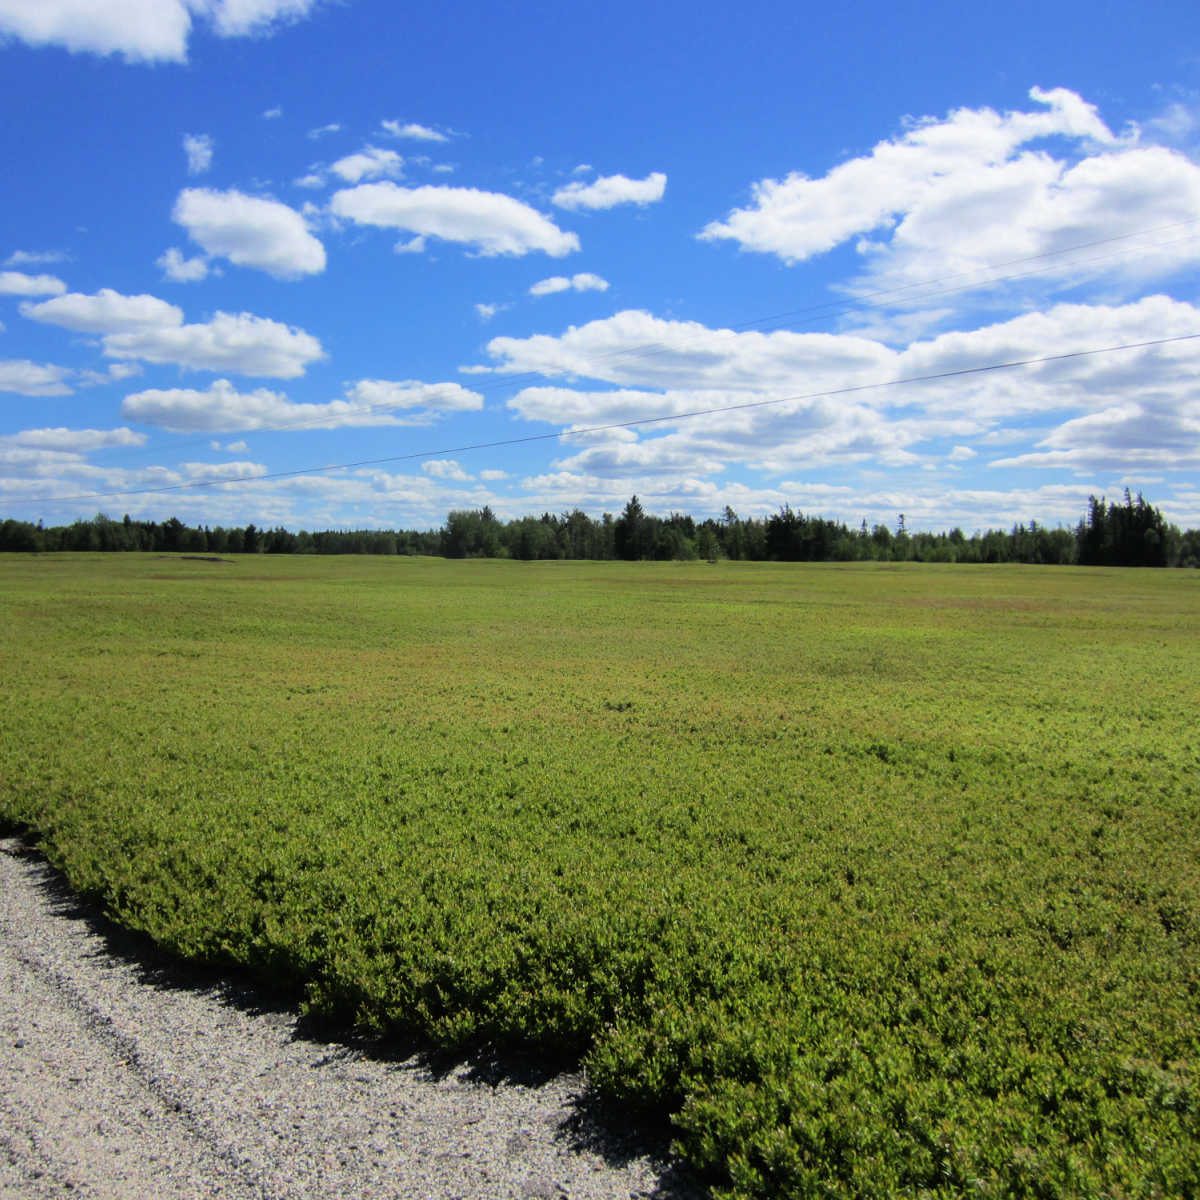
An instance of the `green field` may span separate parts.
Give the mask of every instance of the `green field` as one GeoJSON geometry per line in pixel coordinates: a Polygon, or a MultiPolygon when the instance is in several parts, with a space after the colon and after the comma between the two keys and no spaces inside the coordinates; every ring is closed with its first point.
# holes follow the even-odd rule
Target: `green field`
{"type": "Polygon", "coordinates": [[[188,958],[244,966],[301,995],[314,1016],[457,1046],[524,1044],[582,1058],[594,1087],[628,1108],[672,1116],[680,1150],[724,1196],[1190,1196],[1200,1185],[1200,572],[1073,568],[852,565],[546,563],[250,556],[227,563],[83,554],[0,558],[4,698],[0,718],[0,822],[31,827],[75,887],[100,898],[115,919],[188,958]]]}

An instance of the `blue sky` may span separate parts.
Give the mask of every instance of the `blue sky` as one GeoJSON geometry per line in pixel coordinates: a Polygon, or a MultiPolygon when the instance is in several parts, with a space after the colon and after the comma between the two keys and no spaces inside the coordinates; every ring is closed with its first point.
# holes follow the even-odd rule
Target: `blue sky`
{"type": "Polygon", "coordinates": [[[852,4],[812,12],[791,3],[404,6],[358,0],[0,0],[0,86],[9,117],[0,130],[0,515],[57,523],[95,514],[286,527],[436,527],[451,508],[490,506],[504,517],[574,509],[617,513],[635,491],[649,512],[769,514],[781,505],[848,521],[973,530],[1031,519],[1074,525],[1090,494],[1142,490],[1174,522],[1200,527],[1200,106],[1200,16],[1194,3],[852,4]],[[1078,356],[992,372],[977,368],[1081,352],[1078,356]]]}

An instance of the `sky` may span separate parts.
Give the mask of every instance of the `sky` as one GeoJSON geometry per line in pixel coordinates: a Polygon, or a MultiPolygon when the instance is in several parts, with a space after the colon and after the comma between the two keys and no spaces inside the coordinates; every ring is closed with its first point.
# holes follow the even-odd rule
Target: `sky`
{"type": "Polygon", "coordinates": [[[56,524],[96,515],[285,528],[437,528],[452,509],[490,507],[503,519],[576,509],[618,514],[633,493],[652,514],[765,516],[783,507],[848,522],[970,532],[1028,521],[1074,526],[1091,496],[1141,492],[1179,526],[1200,528],[1200,7],[1191,0],[847,4],[563,3],[399,5],[381,0],[0,0],[0,162],[0,516],[56,524]]]}

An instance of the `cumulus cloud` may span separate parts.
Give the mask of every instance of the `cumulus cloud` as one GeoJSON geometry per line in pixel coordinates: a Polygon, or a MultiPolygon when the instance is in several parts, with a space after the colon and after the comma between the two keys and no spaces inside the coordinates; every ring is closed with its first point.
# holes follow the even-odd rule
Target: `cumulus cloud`
{"type": "Polygon", "coordinates": [[[578,273],[571,277],[557,276],[548,278],[532,285],[528,293],[535,296],[544,296],[569,290],[582,291],[606,291],[610,285],[606,280],[592,273],[578,273]]]}
{"type": "Polygon", "coordinates": [[[108,364],[107,370],[103,372],[85,368],[74,373],[74,381],[81,387],[102,386],[121,381],[141,374],[143,368],[136,363],[118,362],[113,362],[108,364]]]}
{"type": "Polygon", "coordinates": [[[640,180],[634,180],[619,174],[596,179],[590,183],[575,181],[557,190],[552,197],[552,202],[559,207],[571,210],[598,210],[609,209],[622,204],[634,204],[642,207],[661,200],[664,194],[667,178],[664,173],[655,172],[640,180]]]}
{"type": "Polygon", "coordinates": [[[221,36],[231,37],[266,34],[279,25],[304,19],[316,5],[317,0],[218,0],[211,11],[215,31],[221,36]]]}
{"type": "Polygon", "coordinates": [[[571,289],[571,280],[563,276],[555,276],[543,280],[531,286],[529,290],[530,295],[543,296],[565,291],[571,289]]]}
{"type": "Polygon", "coordinates": [[[59,250],[51,251],[32,251],[16,250],[4,262],[5,266],[11,267],[15,266],[40,265],[69,261],[69,255],[64,251],[59,250]]]}
{"type": "Polygon", "coordinates": [[[163,272],[166,279],[175,282],[196,282],[206,278],[210,270],[208,260],[202,256],[186,259],[180,249],[172,247],[167,250],[156,260],[156,264],[163,272]]]}
{"type": "Polygon", "coordinates": [[[480,319],[484,322],[490,321],[496,314],[508,307],[507,305],[492,303],[484,303],[480,302],[475,304],[475,310],[480,319]]]}
{"type": "Polygon", "coordinates": [[[189,236],[211,256],[224,257],[236,265],[260,269],[278,279],[293,279],[322,272],[326,264],[325,250],[321,242],[310,233],[303,217],[284,203],[259,197],[252,197],[235,190],[220,192],[207,189],[185,189],[178,196],[172,219],[187,229],[189,236]]]}
{"type": "Polygon", "coordinates": [[[316,0],[124,0],[119,4],[104,4],[83,0],[0,0],[0,33],[15,36],[32,46],[59,46],[76,53],[121,54],[128,62],[184,62],[194,15],[207,20],[218,35],[228,37],[267,33],[282,22],[301,19],[313,9],[316,0]]]}
{"type": "Polygon", "coordinates": [[[103,288],[94,294],[68,293],[40,303],[24,302],[20,305],[21,314],[29,319],[55,325],[79,333],[104,335],[174,326],[183,323],[182,310],[156,297],[146,294],[127,296],[108,288],[103,288]]]}
{"type": "Polygon", "coordinates": [[[795,171],[782,180],[766,179],[753,186],[754,203],[706,226],[699,236],[706,240],[733,240],[744,250],[774,254],[789,263],[799,262],[855,239],[865,267],[855,290],[895,290],[929,280],[932,261],[940,278],[960,276],[980,287],[993,283],[994,268],[1040,258],[1036,279],[1054,281],[1120,271],[1145,280],[1200,261],[1200,244],[1141,237],[1128,253],[1081,253],[1088,244],[1127,237],[1200,218],[1200,166],[1166,148],[1139,144],[1134,135],[1119,138],[1103,123],[1095,108],[1070,90],[1033,88],[1029,96],[1043,108],[1029,112],[958,109],[945,118],[914,121],[905,133],[815,179],[795,171]]]}
{"type": "Polygon", "coordinates": [[[363,379],[346,388],[346,396],[366,409],[375,411],[422,408],[440,412],[477,411],[482,408],[483,400],[479,394],[468,390],[455,383],[426,384],[415,381],[393,381],[374,379],[363,379]]]}
{"type": "Polygon", "coordinates": [[[440,143],[445,143],[450,139],[444,134],[432,128],[415,123],[402,123],[397,120],[382,120],[381,125],[382,131],[395,138],[440,143]]]}
{"type": "Polygon", "coordinates": [[[199,135],[187,134],[183,137],[183,147],[187,160],[187,168],[190,175],[202,174],[210,168],[214,152],[214,142],[211,136],[203,134],[199,135]]]}
{"type": "Polygon", "coordinates": [[[459,463],[453,460],[433,460],[422,463],[421,469],[427,474],[439,479],[465,482],[473,478],[465,472],[459,463]]]}
{"type": "Polygon", "coordinates": [[[1028,453],[992,460],[990,467],[1070,469],[1076,471],[1150,469],[1194,469],[1200,466],[1200,399],[1149,397],[1121,403],[1063,422],[1036,443],[1036,449],[1028,453]]]}
{"type": "Polygon", "coordinates": [[[533,372],[560,383],[523,388],[508,404],[521,418],[560,426],[568,444],[578,441],[576,430],[637,421],[641,430],[605,431],[587,439],[579,452],[557,465],[596,478],[685,470],[698,477],[737,464],[778,475],[802,465],[950,468],[1001,444],[1012,447],[1000,466],[1120,467],[1181,466],[1194,462],[1200,428],[1191,382],[1200,372],[1200,339],[1136,347],[1163,337],[1190,338],[1200,330],[1200,308],[1154,295],[1129,305],[1062,305],[982,327],[915,341],[900,351],[858,335],[734,332],[628,312],[568,330],[559,337],[495,338],[487,346],[501,372],[533,372]],[[1008,370],[977,369],[1041,358],[1048,360],[1008,370]],[[576,378],[597,381],[602,387],[570,385],[576,378]],[[1033,421],[1037,429],[1013,429],[1033,421]]]}
{"type": "Polygon", "coordinates": [[[66,292],[66,285],[56,277],[45,274],[34,276],[14,271],[0,271],[0,295],[36,296],[41,295],[60,295],[66,292]]]}
{"type": "Polygon", "coordinates": [[[382,177],[400,177],[405,160],[395,151],[368,146],[360,152],[343,157],[332,164],[330,170],[339,176],[344,182],[355,184],[365,179],[372,179],[382,177]]]}
{"type": "Polygon", "coordinates": [[[26,430],[0,438],[0,444],[60,451],[78,454],[86,454],[98,450],[116,447],[128,448],[144,445],[147,439],[145,434],[136,432],[126,427],[104,430],[56,427],[26,430]]]}
{"type": "Polygon", "coordinates": [[[150,389],[127,396],[121,408],[125,418],[179,433],[295,429],[325,429],[427,423],[437,412],[474,410],[482,406],[482,398],[454,383],[425,384],[414,381],[362,380],[346,389],[346,399],[320,404],[290,402],[283,393],[262,389],[240,393],[229,380],[219,378],[206,389],[150,389]],[[424,410],[418,417],[396,417],[396,410],[424,410]]]}
{"type": "Polygon", "coordinates": [[[66,381],[71,373],[67,369],[47,364],[37,364],[28,360],[0,360],[0,390],[24,395],[37,397],[70,395],[73,390],[66,381]]]}
{"type": "Polygon", "coordinates": [[[305,331],[247,313],[235,314],[217,312],[210,321],[200,324],[152,327],[104,336],[103,352],[111,357],[214,371],[229,371],[256,377],[294,378],[302,375],[309,363],[324,357],[320,341],[305,331]]]}
{"type": "Polygon", "coordinates": [[[324,356],[319,340],[304,331],[248,313],[234,314],[218,312],[205,323],[184,324],[182,309],[149,295],[125,296],[108,288],[91,295],[71,293],[38,303],[22,302],[22,315],[80,333],[100,335],[103,354],[126,363],[109,369],[114,378],[136,371],[128,360],[250,375],[292,378],[303,374],[307,364],[324,356]]]}
{"type": "Polygon", "coordinates": [[[578,235],[560,230],[551,220],[527,205],[507,195],[474,189],[433,186],[402,188],[388,181],[339,190],[331,199],[331,210],[335,215],[364,225],[403,230],[422,237],[434,237],[466,245],[482,256],[521,255],[539,250],[557,258],[579,249],[578,235]]]}
{"type": "Polygon", "coordinates": [[[668,321],[638,310],[626,310],[614,316],[569,329],[562,336],[538,335],[526,338],[497,337],[488,342],[487,351],[496,362],[494,370],[504,373],[533,372],[556,378],[576,376],[624,386],[751,389],[784,388],[795,392],[797,380],[804,380],[808,390],[886,376],[895,363],[895,352],[877,342],[852,335],[780,331],[765,333],[712,329],[697,322],[668,321]]]}

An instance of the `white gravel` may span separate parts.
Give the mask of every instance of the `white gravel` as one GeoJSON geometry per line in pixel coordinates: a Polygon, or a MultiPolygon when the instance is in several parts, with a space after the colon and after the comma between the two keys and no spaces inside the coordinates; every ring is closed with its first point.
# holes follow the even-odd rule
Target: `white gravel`
{"type": "Polygon", "coordinates": [[[295,1013],[265,1010],[250,991],[167,968],[131,953],[118,932],[67,892],[54,872],[14,838],[0,841],[0,1197],[225,1197],[229,1198],[410,1197],[472,1200],[647,1197],[696,1200],[701,1194],[676,1167],[650,1156],[634,1131],[598,1127],[581,1107],[582,1079],[568,1074],[531,1084],[518,1070],[497,1081],[497,1071],[467,1063],[436,1073],[421,1056],[390,1062],[351,1044],[318,1044],[299,1035],[295,1013]]]}

